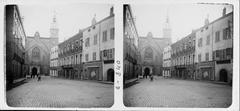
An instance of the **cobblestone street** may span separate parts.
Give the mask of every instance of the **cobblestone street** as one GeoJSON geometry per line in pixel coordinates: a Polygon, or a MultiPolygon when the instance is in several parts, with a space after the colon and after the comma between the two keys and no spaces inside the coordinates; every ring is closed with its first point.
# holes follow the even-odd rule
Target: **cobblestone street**
{"type": "Polygon", "coordinates": [[[207,82],[195,81],[188,80],[166,79],[159,77],[155,77],[153,82],[152,80],[152,82],[148,79],[141,79],[140,78],[139,83],[125,89],[124,90],[124,104],[128,107],[202,107],[200,108],[209,107],[228,107],[231,105],[232,99],[232,87],[225,85],[215,84],[207,82]]]}
{"type": "Polygon", "coordinates": [[[44,77],[39,83],[36,79],[31,80],[27,80],[28,82],[22,85],[7,91],[7,103],[9,106],[16,107],[111,107],[114,101],[114,90],[113,85],[100,83],[91,81],[69,80],[65,79],[61,79],[48,77],[44,77]]]}

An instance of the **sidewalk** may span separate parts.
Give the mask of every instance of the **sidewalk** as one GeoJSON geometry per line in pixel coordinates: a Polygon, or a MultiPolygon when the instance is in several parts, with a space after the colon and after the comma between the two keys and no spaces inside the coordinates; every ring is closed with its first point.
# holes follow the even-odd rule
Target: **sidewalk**
{"type": "MultiPolygon", "coordinates": [[[[100,81],[100,80],[88,80],[88,79],[69,79],[69,78],[62,78],[62,77],[52,77],[52,78],[56,78],[56,79],[64,79],[64,80],[75,80],[75,81],[89,81],[89,82],[98,82],[98,83],[102,83],[102,84],[110,84],[113,85],[115,83],[110,81],[100,81]]],[[[51,76],[50,76],[51,77],[51,76]]]]}
{"type": "Polygon", "coordinates": [[[13,82],[13,84],[16,84],[22,82],[26,80],[26,78],[18,78],[20,79],[15,79],[13,82]]]}
{"type": "Polygon", "coordinates": [[[169,79],[182,80],[190,81],[203,82],[211,83],[215,84],[228,85],[230,84],[227,82],[217,81],[203,80],[199,80],[189,79],[175,78],[169,77],[171,78],[162,78],[165,79],[169,79]]]}
{"type": "Polygon", "coordinates": [[[21,85],[25,83],[26,81],[25,82],[26,78],[18,78],[20,79],[15,79],[12,84],[10,84],[6,85],[6,89],[7,91],[11,89],[21,85]]]}
{"type": "Polygon", "coordinates": [[[132,79],[126,80],[124,84],[124,88],[130,87],[131,86],[137,83],[138,79],[139,78],[134,78],[132,79]]]}
{"type": "Polygon", "coordinates": [[[227,82],[215,81],[206,81],[200,80],[200,81],[212,83],[217,84],[225,85],[229,85],[229,83],[227,82]]]}
{"type": "Polygon", "coordinates": [[[97,82],[105,84],[112,84],[113,86],[114,82],[106,81],[97,81],[97,82]]]}

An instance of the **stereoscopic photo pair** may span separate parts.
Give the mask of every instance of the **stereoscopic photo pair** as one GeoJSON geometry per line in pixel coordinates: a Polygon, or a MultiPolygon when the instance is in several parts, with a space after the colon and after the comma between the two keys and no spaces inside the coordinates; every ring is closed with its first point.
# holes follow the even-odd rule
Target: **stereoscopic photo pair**
{"type": "Polygon", "coordinates": [[[122,67],[122,79],[118,80],[124,82],[119,86],[123,87],[123,95],[117,96],[123,98],[123,104],[127,107],[186,108],[227,108],[231,106],[232,102],[232,90],[233,76],[237,73],[233,73],[233,41],[234,37],[233,32],[234,27],[233,16],[233,5],[227,4],[196,4],[198,3],[187,4],[123,4],[121,13],[115,13],[114,4],[90,4],[80,3],[78,4],[52,5],[5,5],[4,11],[5,35],[5,88],[6,102],[9,107],[15,107],[19,108],[23,107],[84,108],[110,108],[114,103],[114,91],[122,91],[114,89],[114,85],[116,76],[114,67],[115,61],[115,52],[123,50],[122,67]],[[115,21],[115,14],[123,14],[122,21],[115,21]],[[123,26],[123,31],[116,28],[115,22],[121,22],[123,26]],[[123,46],[115,48],[118,44],[118,38],[122,38],[123,46]],[[123,32],[123,36],[116,36],[116,32],[123,32]]]}

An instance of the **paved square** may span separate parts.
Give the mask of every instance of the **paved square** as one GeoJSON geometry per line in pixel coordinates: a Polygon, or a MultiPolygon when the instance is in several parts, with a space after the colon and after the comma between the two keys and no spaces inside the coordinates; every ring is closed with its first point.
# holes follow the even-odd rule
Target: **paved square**
{"type": "Polygon", "coordinates": [[[7,103],[9,106],[16,107],[78,107],[82,108],[97,107],[110,107],[113,105],[114,101],[114,89],[113,85],[109,84],[106,84],[90,81],[71,80],[45,77],[39,83],[36,79],[28,81],[28,82],[22,85],[7,91],[7,103]]]}
{"type": "Polygon", "coordinates": [[[159,77],[155,77],[153,82],[148,79],[140,79],[138,84],[136,84],[125,89],[124,90],[124,102],[125,106],[130,107],[197,107],[206,108],[210,107],[214,107],[225,108],[230,106],[232,102],[232,87],[225,85],[215,84],[207,82],[196,81],[186,80],[166,79],[159,77]]]}

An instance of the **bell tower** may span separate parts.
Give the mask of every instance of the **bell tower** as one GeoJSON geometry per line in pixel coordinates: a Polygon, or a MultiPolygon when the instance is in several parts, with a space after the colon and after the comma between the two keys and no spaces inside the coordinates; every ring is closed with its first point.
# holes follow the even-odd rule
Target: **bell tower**
{"type": "Polygon", "coordinates": [[[163,38],[169,38],[171,43],[171,37],[172,33],[171,35],[172,32],[169,19],[168,13],[167,11],[166,21],[164,22],[164,26],[162,30],[164,31],[162,31],[163,33],[163,38]]]}
{"type": "Polygon", "coordinates": [[[52,22],[50,28],[50,38],[58,38],[59,29],[58,28],[56,17],[56,12],[54,12],[54,14],[52,22]]]}

